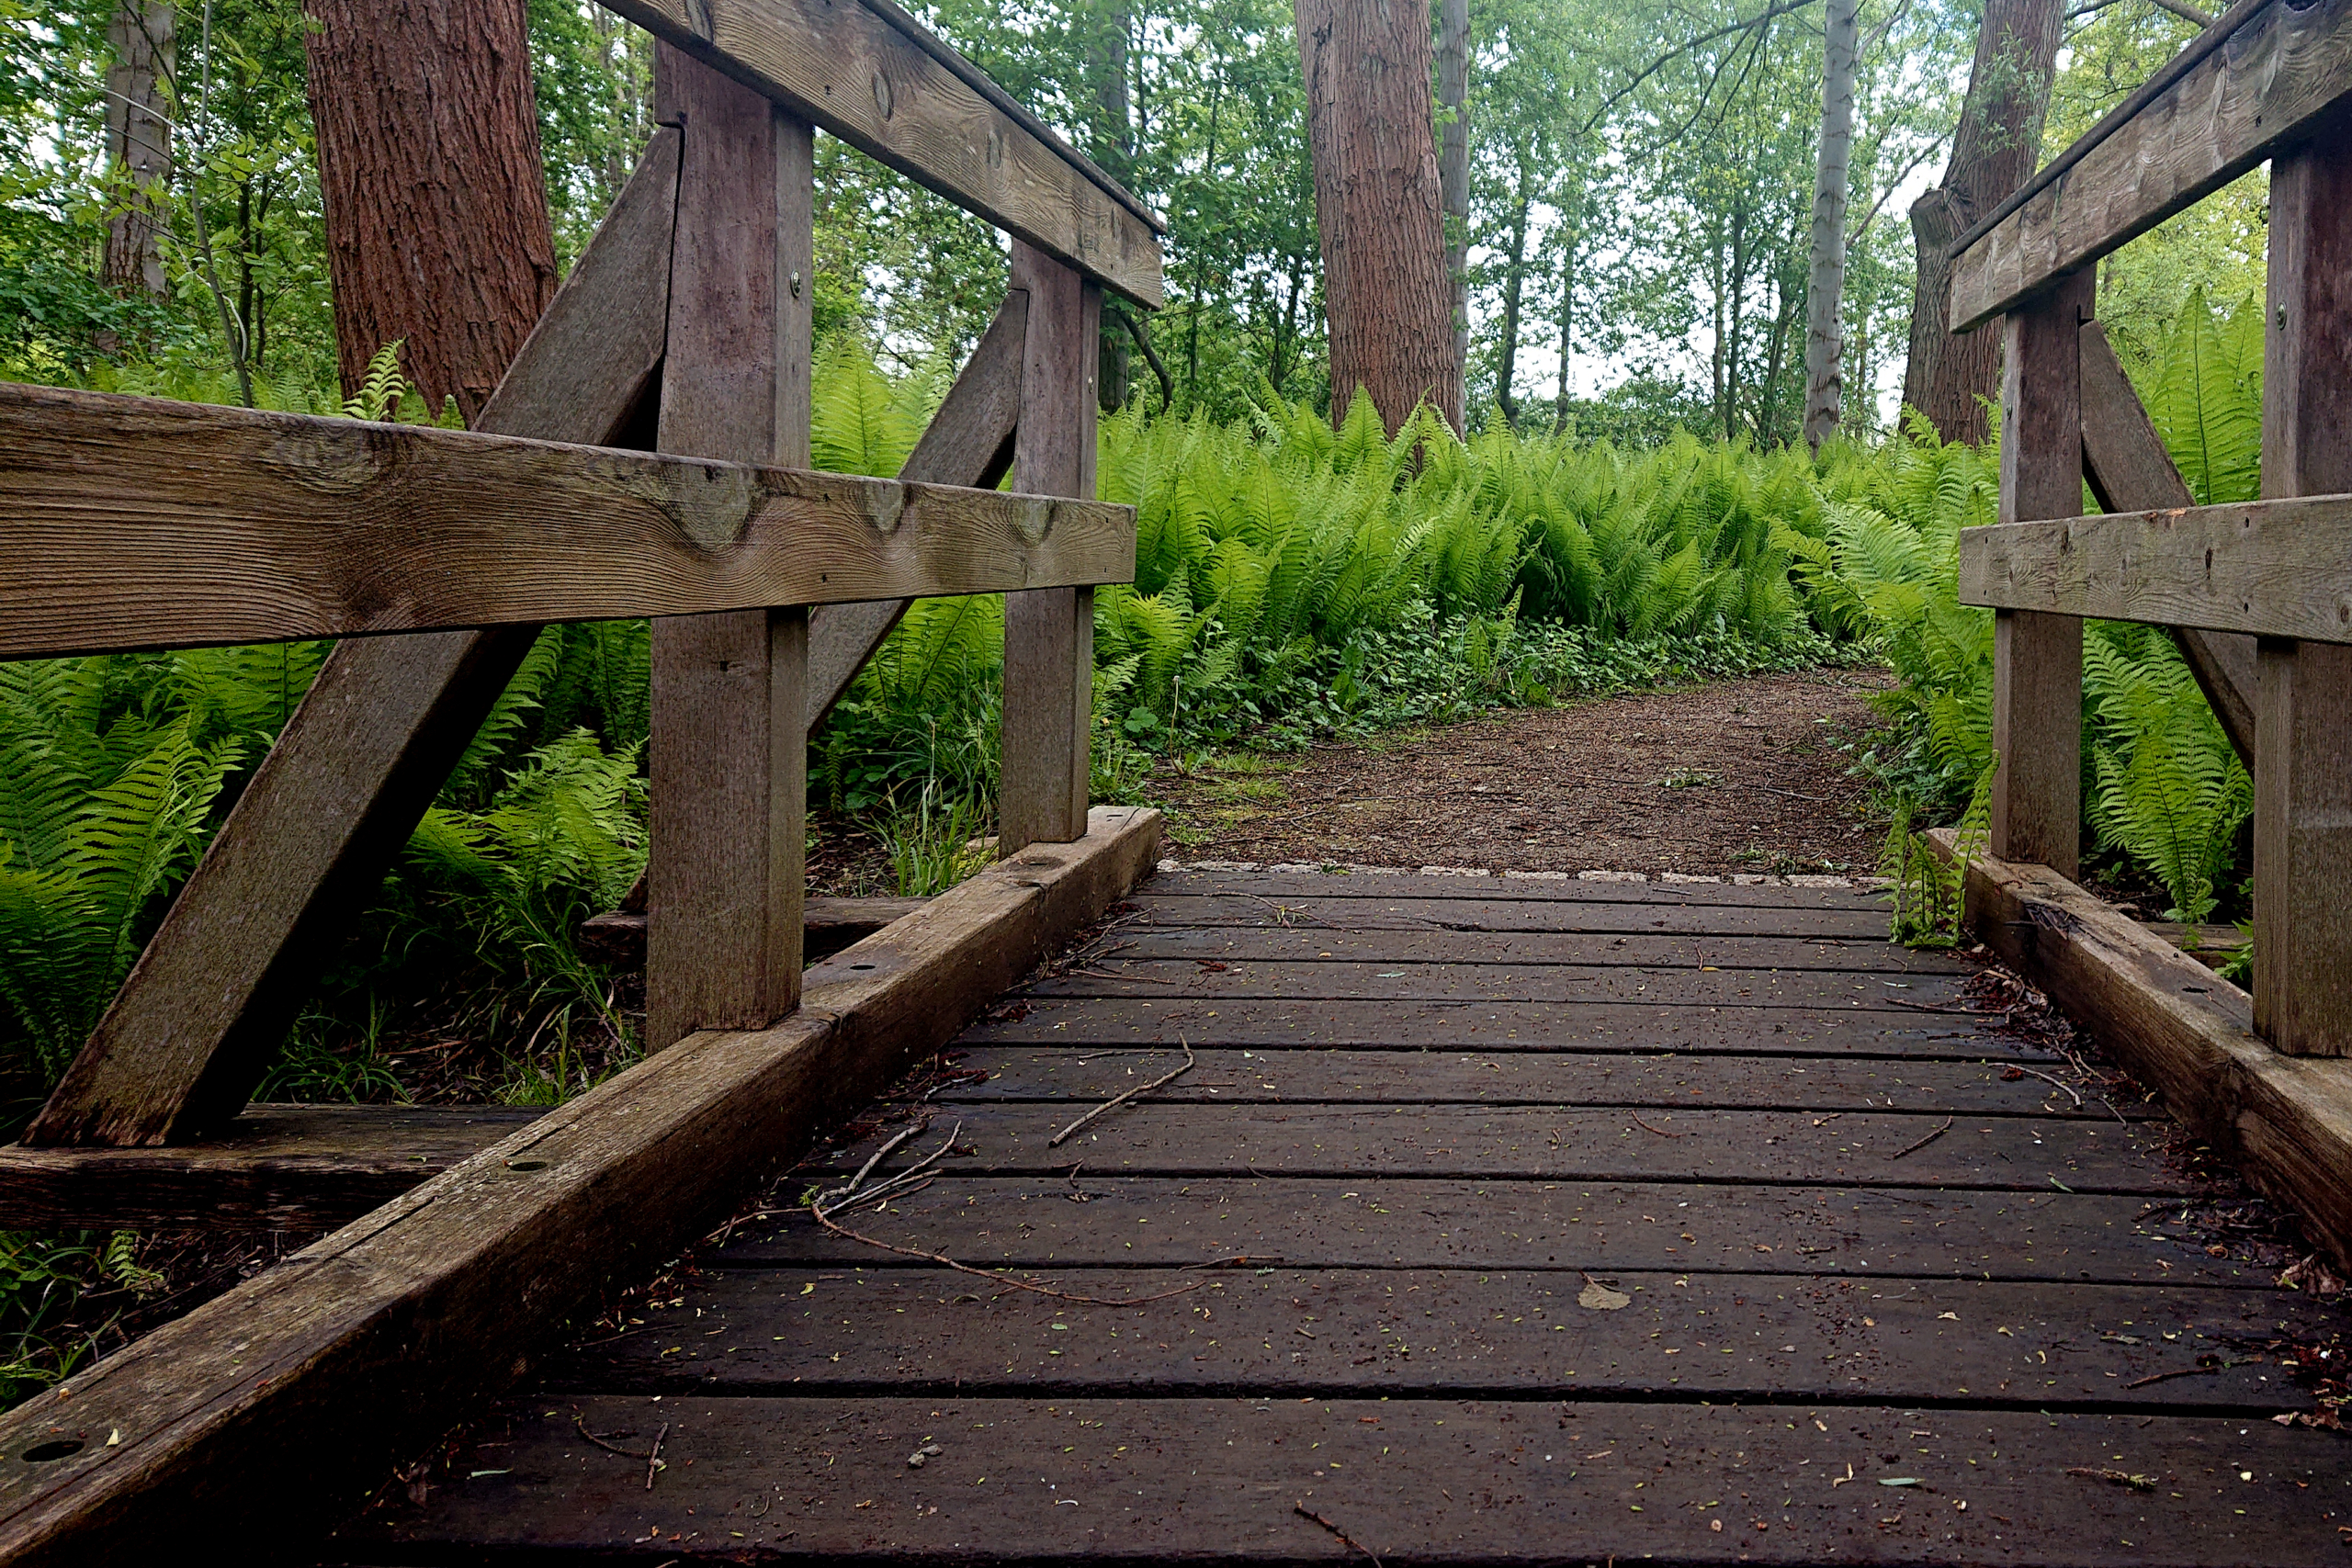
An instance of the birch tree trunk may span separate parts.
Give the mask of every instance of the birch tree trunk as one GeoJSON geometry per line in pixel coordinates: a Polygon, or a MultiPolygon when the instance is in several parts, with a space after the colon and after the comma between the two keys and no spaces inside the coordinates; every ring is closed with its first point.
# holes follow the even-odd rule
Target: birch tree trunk
{"type": "Polygon", "coordinates": [[[1860,0],[1827,0],[1822,115],[1812,217],[1805,371],[1806,391],[1803,432],[1807,446],[1815,451],[1839,427],[1842,415],[1842,335],[1840,317],[1846,261],[1846,229],[1860,0]]]}
{"type": "MultiPolygon", "coordinates": [[[[1440,104],[1450,112],[1440,134],[1440,172],[1446,228],[1447,267],[1451,278],[1454,354],[1457,368],[1457,394],[1450,416],[1457,431],[1464,428],[1469,343],[1467,255],[1469,245],[1469,153],[1467,117],[1467,61],[1468,0],[1442,0],[1437,58],[1440,104]]],[[[1509,416],[1509,394],[1506,387],[1502,402],[1509,416]]]]}
{"type": "Polygon", "coordinates": [[[1987,0],[1966,96],[1942,185],[1925,193],[1911,209],[1917,268],[1903,402],[1922,412],[1945,440],[1982,443],[1988,434],[1984,400],[1998,396],[1999,333],[1988,328],[1957,337],[1949,332],[1950,245],[2026,180],[2036,167],[2064,12],[2064,0],[1987,0]]]}
{"type": "Polygon", "coordinates": [[[452,396],[470,425],[555,290],[558,280],[529,65],[525,0],[309,0],[309,92],[317,137],[341,377],[347,395],[356,390],[370,359],[384,344],[401,340],[403,370],[435,412],[452,396]]]}
{"type": "Polygon", "coordinates": [[[119,194],[122,205],[109,216],[101,275],[106,287],[117,293],[143,292],[161,299],[169,293],[157,240],[161,196],[173,178],[172,131],[168,96],[175,70],[175,6],[167,0],[117,0],[107,26],[111,56],[105,76],[105,141],[109,169],[128,184],[119,194]]]}
{"type": "Polygon", "coordinates": [[[1294,0],[1308,104],[1308,128],[1329,332],[1332,417],[1342,422],[1358,388],[1365,390],[1392,434],[1422,400],[1448,415],[1461,407],[1461,367],[1455,352],[1431,98],[1431,37],[1425,9],[1374,0],[1294,0]]]}

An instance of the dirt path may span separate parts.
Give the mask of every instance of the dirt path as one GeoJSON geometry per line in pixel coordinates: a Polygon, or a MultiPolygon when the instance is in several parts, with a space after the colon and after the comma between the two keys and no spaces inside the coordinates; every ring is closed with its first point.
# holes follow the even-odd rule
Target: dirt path
{"type": "Polygon", "coordinates": [[[1378,749],[1332,745],[1293,757],[1229,756],[1189,776],[1166,768],[1151,779],[1150,793],[1170,808],[1179,859],[1562,872],[1599,870],[1712,875],[1868,874],[1883,833],[1836,741],[1876,726],[1866,697],[1890,682],[1883,671],[1824,670],[1496,714],[1453,727],[1392,737],[1378,749]]]}

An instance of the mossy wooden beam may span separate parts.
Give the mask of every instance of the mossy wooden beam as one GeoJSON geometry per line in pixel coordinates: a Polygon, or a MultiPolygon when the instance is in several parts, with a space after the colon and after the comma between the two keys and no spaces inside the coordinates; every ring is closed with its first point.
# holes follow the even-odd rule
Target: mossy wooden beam
{"type": "MultiPolygon", "coordinates": [[[[2013,863],[1977,855],[1968,861],[1964,891],[1967,925],[1980,940],[2096,1037],[2113,1058],[2157,1092],[2191,1134],[2301,1219],[2309,1235],[2344,1269],[2352,1270],[2352,1060],[2289,1056],[2273,1049],[2253,1032],[2253,998],[2169,942],[2045,867],[2013,863]]],[[[1953,858],[1951,830],[1936,829],[1929,839],[1948,862],[1953,858]]]]}

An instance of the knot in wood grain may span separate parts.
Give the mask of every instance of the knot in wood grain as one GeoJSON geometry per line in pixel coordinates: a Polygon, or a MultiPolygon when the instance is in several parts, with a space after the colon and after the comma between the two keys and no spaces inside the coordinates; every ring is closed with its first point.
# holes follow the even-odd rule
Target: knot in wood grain
{"type": "Polygon", "coordinates": [[[302,420],[277,432],[268,444],[261,461],[306,491],[334,495],[357,495],[376,485],[400,466],[401,448],[407,444],[395,427],[354,421],[302,420]]]}
{"type": "Polygon", "coordinates": [[[888,538],[896,533],[902,519],[908,503],[907,487],[896,483],[881,482],[867,486],[863,492],[867,523],[878,534],[888,538]]]}
{"type": "Polygon", "coordinates": [[[721,552],[738,545],[766,494],[753,469],[743,466],[713,464],[664,474],[662,506],[680,532],[699,550],[721,552]]]}
{"type": "Polygon", "coordinates": [[[1051,531],[1058,506],[1050,499],[1042,497],[1018,497],[1012,520],[1014,532],[1024,544],[1033,547],[1042,545],[1051,531]]]}

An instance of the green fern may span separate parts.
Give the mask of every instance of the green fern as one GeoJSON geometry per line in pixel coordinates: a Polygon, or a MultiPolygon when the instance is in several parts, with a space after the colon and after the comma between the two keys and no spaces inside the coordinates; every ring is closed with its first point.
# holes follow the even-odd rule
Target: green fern
{"type": "Polygon", "coordinates": [[[356,420],[389,421],[404,398],[413,399],[419,407],[423,400],[404,377],[398,358],[405,340],[395,340],[381,346],[370,359],[357,394],[345,400],[340,411],[345,417],[356,420]]]}

